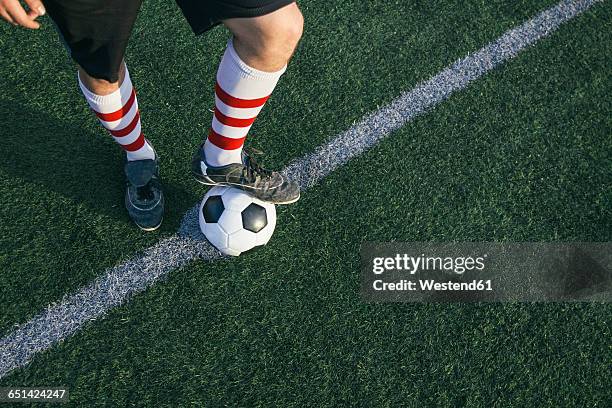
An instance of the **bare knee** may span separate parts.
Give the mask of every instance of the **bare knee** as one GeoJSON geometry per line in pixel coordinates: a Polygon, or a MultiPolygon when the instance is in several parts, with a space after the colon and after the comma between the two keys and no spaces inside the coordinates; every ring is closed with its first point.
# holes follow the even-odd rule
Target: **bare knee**
{"type": "Polygon", "coordinates": [[[122,64],[118,73],[118,81],[114,82],[110,82],[105,79],[96,78],[89,75],[82,67],[78,66],[79,77],[87,89],[94,93],[98,95],[107,95],[117,90],[122,82],[125,75],[125,69],[123,64],[122,64]]]}
{"type": "Polygon", "coordinates": [[[302,14],[296,4],[292,3],[272,13],[260,17],[250,18],[231,19],[224,22],[234,35],[234,45],[239,55],[247,64],[261,70],[270,71],[282,68],[291,57],[302,35],[304,22],[302,14]]]}
{"type": "Polygon", "coordinates": [[[267,25],[262,35],[267,41],[266,46],[288,60],[292,55],[300,40],[303,34],[304,18],[296,3],[294,3],[286,7],[287,11],[275,17],[274,24],[267,25]]]}

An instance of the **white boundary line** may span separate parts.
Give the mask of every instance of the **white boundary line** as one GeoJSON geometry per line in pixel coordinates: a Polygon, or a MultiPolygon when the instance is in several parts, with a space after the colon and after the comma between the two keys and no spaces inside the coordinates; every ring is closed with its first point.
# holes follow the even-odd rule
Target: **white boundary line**
{"type": "MultiPolygon", "coordinates": [[[[309,188],[331,172],[376,144],[382,139],[428,109],[449,97],[453,92],[463,89],[470,83],[503,62],[516,56],[520,51],[551,33],[563,23],[573,18],[602,0],[564,0],[517,27],[508,31],[498,39],[476,52],[466,56],[415,88],[402,94],[388,105],[365,117],[361,121],[313,152],[289,165],[283,172],[297,179],[302,190],[309,188]]],[[[12,370],[27,364],[36,353],[46,350],[75,333],[89,321],[94,320],[128,300],[131,295],[144,291],[171,272],[197,258],[212,260],[221,256],[203,237],[199,230],[197,219],[198,205],[186,213],[178,233],[149,248],[142,254],[108,270],[89,285],[70,295],[66,295],[60,302],[49,305],[46,310],[16,328],[0,341],[0,379],[12,370]]]]}

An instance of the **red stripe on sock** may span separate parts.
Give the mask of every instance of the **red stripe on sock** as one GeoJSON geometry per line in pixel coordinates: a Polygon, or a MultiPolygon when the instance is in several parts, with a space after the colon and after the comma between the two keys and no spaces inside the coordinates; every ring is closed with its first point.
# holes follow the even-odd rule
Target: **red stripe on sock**
{"type": "Polygon", "coordinates": [[[106,121],[116,121],[122,118],[131,108],[136,98],[136,94],[134,89],[132,89],[132,93],[124,106],[118,110],[114,112],[108,113],[101,113],[94,110],[94,112],[101,120],[106,121]]]}
{"type": "Polygon", "coordinates": [[[221,123],[228,126],[237,127],[247,127],[253,124],[256,118],[256,117],[244,119],[230,117],[225,115],[215,108],[214,114],[217,120],[221,123]]]}
{"type": "Polygon", "coordinates": [[[121,145],[124,150],[131,152],[137,151],[138,150],[144,146],[145,142],[144,134],[141,132],[138,138],[133,142],[129,144],[125,145],[121,145]]]}
{"type": "Polygon", "coordinates": [[[208,140],[213,144],[218,147],[224,150],[234,150],[242,147],[244,143],[246,137],[238,138],[229,138],[221,135],[217,133],[211,129],[208,136],[208,140]]]}
{"type": "Polygon", "coordinates": [[[254,108],[262,106],[266,102],[270,95],[262,98],[254,99],[243,99],[234,97],[229,94],[222,89],[217,82],[215,85],[215,90],[216,94],[226,105],[237,108],[254,108]]]}
{"type": "Polygon", "coordinates": [[[116,130],[110,130],[110,132],[113,136],[118,137],[123,137],[127,135],[133,131],[137,125],[140,120],[140,117],[139,110],[137,110],[135,115],[133,119],[127,126],[122,129],[116,130]]]}

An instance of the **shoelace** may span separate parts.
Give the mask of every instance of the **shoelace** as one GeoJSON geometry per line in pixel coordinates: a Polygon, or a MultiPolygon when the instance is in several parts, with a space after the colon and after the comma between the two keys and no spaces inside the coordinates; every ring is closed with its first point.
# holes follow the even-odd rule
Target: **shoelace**
{"type": "Polygon", "coordinates": [[[150,182],[145,185],[140,187],[137,187],[136,191],[137,199],[138,201],[149,200],[153,200],[154,198],[154,193],[152,188],[151,187],[150,182]]]}
{"type": "Polygon", "coordinates": [[[272,175],[272,171],[264,168],[251,156],[259,153],[259,155],[264,153],[256,149],[252,148],[247,148],[249,149],[245,151],[246,155],[245,165],[242,171],[242,176],[247,180],[252,183],[256,182],[259,179],[268,178],[272,175]]]}

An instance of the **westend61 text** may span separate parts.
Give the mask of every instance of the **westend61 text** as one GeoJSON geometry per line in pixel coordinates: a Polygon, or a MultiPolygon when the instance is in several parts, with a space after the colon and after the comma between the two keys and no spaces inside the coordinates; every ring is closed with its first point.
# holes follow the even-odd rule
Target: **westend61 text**
{"type": "Polygon", "coordinates": [[[473,280],[469,282],[454,282],[450,281],[444,282],[438,282],[434,280],[418,280],[417,282],[403,279],[395,282],[384,282],[381,280],[375,280],[373,283],[374,290],[379,291],[414,291],[418,290],[425,291],[493,291],[491,280],[473,280]]]}

